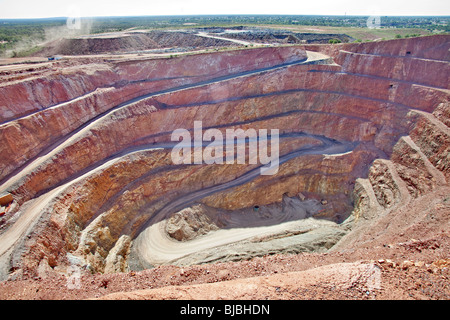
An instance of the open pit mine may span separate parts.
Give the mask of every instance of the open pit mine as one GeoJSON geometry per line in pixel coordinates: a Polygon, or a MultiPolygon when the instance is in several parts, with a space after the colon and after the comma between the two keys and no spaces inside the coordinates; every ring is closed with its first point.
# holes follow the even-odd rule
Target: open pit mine
{"type": "Polygon", "coordinates": [[[432,36],[366,43],[308,44],[251,47],[168,56],[124,55],[70,57],[31,65],[15,65],[0,72],[0,192],[1,196],[0,239],[0,280],[23,279],[55,274],[66,275],[75,268],[84,274],[137,272],[165,265],[186,266],[244,260],[276,254],[320,253],[353,250],[383,236],[411,232],[412,225],[422,224],[448,238],[449,229],[450,128],[450,35],[432,36]],[[240,129],[244,132],[278,130],[276,151],[270,134],[257,141],[267,156],[278,152],[276,173],[264,175],[260,172],[267,164],[250,160],[251,139],[237,139],[215,144],[214,159],[225,159],[226,152],[235,151],[234,161],[188,161],[211,152],[211,137],[206,134],[209,129],[217,134],[240,129]],[[183,129],[194,138],[194,123],[201,123],[200,135],[204,142],[192,148],[185,162],[173,163],[172,152],[179,139],[173,139],[173,131],[183,129]],[[435,224],[425,224],[433,207],[440,220],[435,224]],[[243,152],[243,161],[238,163],[238,150],[243,152]],[[420,213],[413,213],[416,207],[424,208],[420,213]]]}

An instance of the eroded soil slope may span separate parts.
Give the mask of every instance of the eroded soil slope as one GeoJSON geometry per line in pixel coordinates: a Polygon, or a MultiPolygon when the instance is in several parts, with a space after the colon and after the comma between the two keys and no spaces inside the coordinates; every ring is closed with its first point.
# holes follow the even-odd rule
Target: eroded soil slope
{"type": "Polygon", "coordinates": [[[8,80],[0,89],[2,125],[1,191],[13,196],[2,218],[1,276],[7,280],[0,285],[0,295],[5,298],[91,298],[122,291],[147,290],[113,295],[107,298],[382,298],[419,298],[448,299],[449,205],[450,144],[449,125],[449,36],[434,36],[372,43],[264,48],[184,56],[173,59],[93,59],[80,64],[78,60],[66,60],[43,66],[41,71],[7,72],[8,80]],[[194,129],[194,121],[202,121],[203,128],[280,129],[280,165],[276,176],[259,176],[259,164],[233,165],[174,165],[170,156],[172,131],[178,128],[194,129]],[[80,272],[80,286],[70,289],[68,283],[74,270],[80,272]],[[183,246],[190,249],[189,254],[178,254],[183,246]],[[219,286],[205,283],[231,280],[219,286]],[[179,290],[181,284],[192,285],[179,290]]]}

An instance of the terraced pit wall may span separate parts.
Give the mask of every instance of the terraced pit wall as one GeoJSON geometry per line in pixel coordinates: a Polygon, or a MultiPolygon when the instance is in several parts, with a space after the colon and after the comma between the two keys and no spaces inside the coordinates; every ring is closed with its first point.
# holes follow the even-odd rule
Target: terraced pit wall
{"type": "Polygon", "coordinates": [[[116,270],[125,270],[130,243],[166,206],[177,199],[236,179],[253,169],[253,165],[174,165],[170,158],[170,149],[162,147],[170,141],[170,133],[179,127],[192,130],[194,121],[202,121],[204,128],[280,129],[281,139],[280,156],[287,155],[305,146],[318,145],[324,138],[352,147],[341,154],[304,154],[282,163],[276,175],[257,177],[240,185],[194,200],[211,207],[230,210],[280,202],[284,196],[300,196],[323,201],[325,209],[316,217],[341,222],[353,211],[353,193],[355,181],[368,176],[369,166],[377,158],[389,158],[397,141],[414,127],[415,118],[406,116],[413,110],[431,113],[440,105],[448,106],[448,37],[436,36],[382,42],[371,44],[300,46],[243,50],[142,61],[102,62],[49,70],[43,75],[2,86],[2,131],[1,190],[14,194],[16,206],[4,219],[5,230],[14,227],[13,221],[26,213],[26,202],[40,196],[42,204],[29,237],[21,238],[18,252],[12,255],[11,266],[32,273],[43,263],[53,267],[69,264],[66,253],[81,257],[95,271],[104,271],[108,264],[117,264],[116,270]],[[304,63],[307,56],[304,49],[330,54],[336,62],[320,65],[304,63]]]}

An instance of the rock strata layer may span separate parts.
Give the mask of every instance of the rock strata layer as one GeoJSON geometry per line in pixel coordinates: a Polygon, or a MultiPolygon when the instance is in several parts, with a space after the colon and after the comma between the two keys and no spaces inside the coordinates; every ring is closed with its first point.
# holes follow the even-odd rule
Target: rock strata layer
{"type": "MultiPolygon", "coordinates": [[[[140,239],[153,226],[169,218],[170,223],[164,232],[170,241],[188,243],[227,229],[214,213],[232,214],[241,210],[255,210],[294,198],[321,204],[307,218],[320,223],[306,238],[328,250],[348,231],[339,225],[350,216],[372,217],[426,194],[431,190],[445,185],[449,175],[449,80],[449,36],[432,36],[364,44],[288,46],[240,50],[157,59],[117,60],[91,59],[82,64],[70,60],[53,62],[38,76],[32,75],[0,85],[0,130],[1,134],[0,193],[8,192],[14,196],[13,206],[2,218],[1,240],[10,243],[0,254],[9,258],[0,273],[4,278],[10,270],[20,269],[35,275],[44,264],[62,272],[72,264],[70,257],[75,256],[83,269],[101,272],[121,272],[129,270],[129,261],[140,268],[151,266],[150,253],[140,239]],[[280,164],[276,175],[257,175],[260,164],[236,164],[174,164],[171,157],[173,131],[182,128],[193,134],[195,121],[201,121],[203,129],[280,130],[280,164]],[[200,215],[199,207],[208,209],[200,215]]],[[[300,240],[300,228],[292,234],[280,232],[266,236],[257,249],[246,249],[245,241],[255,243],[255,239],[239,238],[237,245],[243,257],[266,254],[275,247],[283,252],[283,239],[292,236],[300,240]],[[273,246],[263,249],[269,238],[273,246]]],[[[227,246],[218,262],[231,255],[227,246]]],[[[212,248],[201,247],[206,258],[212,248]]]]}

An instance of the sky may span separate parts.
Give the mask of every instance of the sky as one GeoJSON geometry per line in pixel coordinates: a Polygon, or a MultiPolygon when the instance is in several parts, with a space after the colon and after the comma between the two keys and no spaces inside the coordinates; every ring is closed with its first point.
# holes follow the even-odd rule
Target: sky
{"type": "Polygon", "coordinates": [[[391,15],[450,15],[450,0],[371,0],[367,1],[357,0],[322,0],[318,1],[312,0],[305,1],[301,0],[260,0],[256,1],[234,0],[217,1],[213,0],[83,0],[76,1],[71,0],[0,0],[0,19],[20,18],[71,17],[119,16],[166,15],[230,14],[282,14],[305,15],[378,15],[382,16],[391,15]]]}

